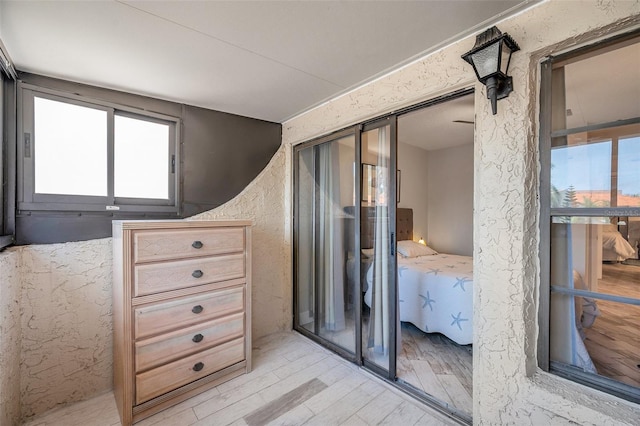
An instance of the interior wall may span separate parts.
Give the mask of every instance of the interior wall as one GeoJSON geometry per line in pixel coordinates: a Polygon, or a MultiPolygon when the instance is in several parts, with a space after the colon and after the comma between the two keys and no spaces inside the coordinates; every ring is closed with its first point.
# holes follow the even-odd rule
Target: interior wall
{"type": "Polygon", "coordinates": [[[428,210],[428,243],[431,247],[440,252],[469,256],[473,256],[473,206],[474,144],[468,144],[429,152],[427,167],[428,174],[427,183],[429,197],[428,210]]]}
{"type": "Polygon", "coordinates": [[[20,352],[22,337],[22,333],[20,321],[20,302],[21,280],[20,253],[21,249],[10,248],[0,252],[0,383],[0,425],[12,426],[19,424],[21,415],[20,410],[20,395],[18,391],[20,387],[20,352]]]}
{"type": "Polygon", "coordinates": [[[398,150],[397,154],[398,166],[400,173],[400,201],[397,207],[404,208],[413,208],[413,214],[414,228],[413,237],[414,241],[418,241],[421,237],[430,242],[430,235],[428,231],[428,212],[430,195],[428,185],[428,162],[429,154],[427,151],[411,145],[403,143],[398,143],[398,150]]]}
{"type": "Polygon", "coordinates": [[[541,371],[537,366],[537,314],[539,259],[537,128],[539,62],[544,56],[640,26],[640,10],[636,1],[574,1],[548,0],[502,21],[497,26],[516,40],[522,49],[513,55],[510,68],[515,90],[498,104],[498,115],[492,115],[484,86],[477,82],[472,68],[460,58],[474,45],[475,37],[470,37],[447,46],[400,69],[292,119],[283,124],[283,143],[293,145],[382,115],[386,113],[471,86],[475,86],[474,199],[474,372],[473,418],[475,424],[635,424],[640,416],[640,406],[541,371]]]}

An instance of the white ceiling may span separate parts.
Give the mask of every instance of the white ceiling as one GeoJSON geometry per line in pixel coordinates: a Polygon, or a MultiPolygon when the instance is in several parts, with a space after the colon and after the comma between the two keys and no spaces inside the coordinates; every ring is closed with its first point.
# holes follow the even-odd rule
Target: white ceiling
{"type": "Polygon", "coordinates": [[[282,1],[121,1],[106,0],[82,1],[22,1],[0,0],[0,36],[18,70],[116,89],[276,122],[281,122],[398,67],[427,52],[487,27],[506,15],[518,11],[537,0],[513,1],[472,0],[468,1],[332,1],[314,2],[282,1]]]}
{"type": "Polygon", "coordinates": [[[475,116],[474,105],[474,93],[402,115],[398,119],[398,141],[430,151],[467,144],[472,144],[474,139],[474,121],[475,116]]]}

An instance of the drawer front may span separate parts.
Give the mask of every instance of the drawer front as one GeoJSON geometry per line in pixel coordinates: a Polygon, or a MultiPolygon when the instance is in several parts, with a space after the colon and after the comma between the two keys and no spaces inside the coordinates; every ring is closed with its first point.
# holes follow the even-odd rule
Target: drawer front
{"type": "Polygon", "coordinates": [[[181,328],[217,318],[223,317],[234,313],[243,312],[244,306],[244,287],[236,287],[195,296],[191,296],[139,307],[134,310],[134,326],[135,338],[139,339],[181,328]]]}
{"type": "Polygon", "coordinates": [[[140,404],[153,398],[208,375],[245,359],[244,339],[240,338],[198,353],[143,373],[136,374],[136,404],[140,404]]]}
{"type": "Polygon", "coordinates": [[[170,333],[144,340],[135,343],[135,357],[136,371],[140,372],[192,354],[244,335],[244,312],[235,314],[193,326],[170,333]]]}
{"type": "Polygon", "coordinates": [[[182,260],[170,262],[146,264],[134,266],[134,284],[133,293],[135,297],[199,285],[245,277],[245,258],[244,253],[239,254],[182,260]]]}
{"type": "Polygon", "coordinates": [[[150,231],[139,231],[134,234],[134,263],[185,258],[218,254],[239,252],[244,250],[244,227],[222,227],[211,229],[193,229],[150,231]]]}

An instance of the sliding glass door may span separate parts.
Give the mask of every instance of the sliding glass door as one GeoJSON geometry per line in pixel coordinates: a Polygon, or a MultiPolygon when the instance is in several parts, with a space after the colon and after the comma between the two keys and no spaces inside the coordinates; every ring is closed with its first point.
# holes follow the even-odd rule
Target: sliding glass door
{"type": "Polygon", "coordinates": [[[344,351],[354,360],[356,355],[356,309],[354,302],[357,289],[353,274],[356,260],[354,256],[355,239],[353,210],[355,195],[356,134],[352,131],[296,151],[295,230],[295,324],[297,328],[320,338],[334,349],[344,351]]]}
{"type": "Polygon", "coordinates": [[[362,184],[363,192],[360,229],[361,239],[360,244],[362,261],[365,265],[363,280],[364,302],[362,312],[362,355],[364,364],[391,379],[395,379],[396,337],[399,330],[396,313],[397,309],[395,273],[396,268],[395,249],[396,174],[395,157],[395,117],[373,123],[365,127],[361,137],[362,167],[363,173],[362,184]]]}
{"type": "Polygon", "coordinates": [[[395,256],[395,236],[396,179],[395,116],[367,125],[363,130],[360,126],[296,147],[294,154],[294,326],[297,330],[360,365],[364,365],[388,378],[395,378],[396,327],[395,256]]]}

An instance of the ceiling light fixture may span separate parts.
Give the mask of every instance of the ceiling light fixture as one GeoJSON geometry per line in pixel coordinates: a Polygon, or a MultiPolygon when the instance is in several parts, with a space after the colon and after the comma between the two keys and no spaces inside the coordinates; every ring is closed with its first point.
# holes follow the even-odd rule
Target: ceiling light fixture
{"type": "Polygon", "coordinates": [[[491,100],[492,113],[496,116],[497,110],[497,100],[507,97],[513,89],[512,82],[512,77],[507,75],[512,53],[520,49],[516,42],[506,33],[503,34],[497,27],[494,26],[476,36],[476,42],[473,48],[461,57],[472,65],[479,81],[487,86],[487,98],[491,100]]]}

